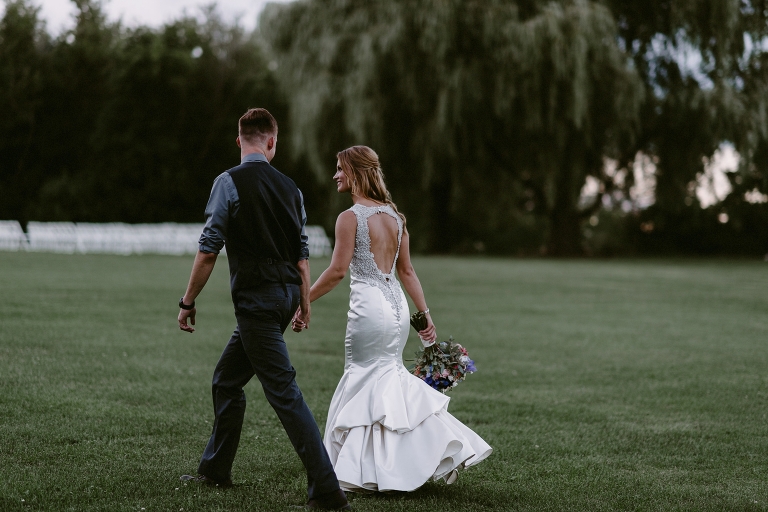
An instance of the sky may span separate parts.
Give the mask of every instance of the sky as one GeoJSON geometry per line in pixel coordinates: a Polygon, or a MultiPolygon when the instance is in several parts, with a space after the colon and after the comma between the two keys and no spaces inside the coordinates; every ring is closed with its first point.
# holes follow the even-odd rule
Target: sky
{"type": "MultiPolygon", "coordinates": [[[[128,26],[143,25],[158,26],[168,21],[178,18],[186,8],[187,13],[194,15],[200,12],[199,6],[213,3],[206,0],[103,0],[103,5],[109,19],[113,21],[120,19],[128,26]]],[[[226,20],[231,21],[238,18],[241,25],[250,30],[255,27],[258,15],[266,4],[272,1],[283,3],[289,0],[221,0],[217,4],[220,11],[226,20]]],[[[41,16],[46,21],[48,32],[56,35],[73,25],[74,4],[69,0],[33,0],[33,3],[41,7],[41,16]]]]}

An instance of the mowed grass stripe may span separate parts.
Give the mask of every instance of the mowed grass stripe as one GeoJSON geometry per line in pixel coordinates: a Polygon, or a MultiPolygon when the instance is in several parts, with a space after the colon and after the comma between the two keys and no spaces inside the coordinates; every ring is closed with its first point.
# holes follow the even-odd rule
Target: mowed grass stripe
{"type": "MultiPolygon", "coordinates": [[[[575,261],[432,258],[414,259],[441,337],[452,336],[466,345],[480,370],[451,393],[450,411],[484,437],[496,450],[484,463],[463,473],[454,487],[432,482],[412,494],[351,496],[355,510],[768,510],[768,265],[758,261],[575,261]]],[[[210,379],[215,363],[234,326],[226,265],[222,259],[198,302],[198,331],[191,336],[178,330],[175,319],[191,265],[191,257],[67,255],[0,252],[0,510],[283,510],[306,499],[303,469],[256,382],[247,385],[248,411],[234,472],[235,489],[220,491],[179,485],[178,475],[194,471],[211,428],[210,379]]],[[[346,282],[314,305],[310,331],[286,336],[303,392],[323,429],[329,402],[342,371],[348,286],[346,282]]],[[[313,276],[320,275],[328,260],[313,260],[313,276]]],[[[411,358],[418,342],[412,333],[405,355],[411,358]]]]}

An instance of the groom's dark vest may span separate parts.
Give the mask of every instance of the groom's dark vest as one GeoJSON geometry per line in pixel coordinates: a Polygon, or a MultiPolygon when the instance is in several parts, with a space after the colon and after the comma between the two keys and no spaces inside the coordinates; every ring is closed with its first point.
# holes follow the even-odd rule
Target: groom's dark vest
{"type": "Polygon", "coordinates": [[[302,200],[299,190],[293,181],[265,162],[247,162],[227,171],[231,177],[237,190],[239,201],[238,213],[229,219],[228,234],[226,246],[229,263],[233,298],[238,290],[252,289],[266,282],[301,284],[302,280],[296,266],[300,256],[302,220],[302,200]]]}

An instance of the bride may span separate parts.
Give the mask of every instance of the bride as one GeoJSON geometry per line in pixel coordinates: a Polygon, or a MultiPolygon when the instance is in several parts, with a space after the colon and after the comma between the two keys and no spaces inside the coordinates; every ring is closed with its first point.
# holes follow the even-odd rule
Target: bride
{"type": "MultiPolygon", "coordinates": [[[[324,441],[343,491],[413,491],[430,479],[443,479],[449,484],[456,481],[459,469],[478,463],[492,453],[492,448],[474,432],[447,412],[449,398],[407,371],[401,360],[409,331],[409,308],[395,272],[418,310],[426,313],[427,327],[418,334],[426,345],[436,342],[436,330],[428,309],[422,288],[410,261],[409,240],[405,217],[398,211],[385,185],[377,154],[366,146],[355,146],[339,152],[335,178],[338,192],[351,194],[354,205],[339,215],[335,228],[336,241],[331,263],[310,289],[310,302],[330,292],[342,279],[349,267],[351,271],[350,305],[346,330],[344,373],[333,396],[327,419],[324,441]]],[[[292,328],[297,332],[307,327],[296,316],[292,328]]]]}

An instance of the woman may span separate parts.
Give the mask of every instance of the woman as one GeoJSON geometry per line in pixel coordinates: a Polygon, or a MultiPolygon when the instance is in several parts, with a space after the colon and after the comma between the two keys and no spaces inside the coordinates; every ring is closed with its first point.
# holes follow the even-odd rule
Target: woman
{"type": "MultiPolygon", "coordinates": [[[[431,478],[453,483],[458,475],[457,469],[478,463],[491,453],[491,447],[476,434],[447,412],[449,398],[407,371],[402,362],[402,355],[409,332],[409,310],[405,296],[395,276],[395,271],[418,310],[426,313],[427,328],[418,333],[425,344],[435,343],[436,332],[420,283],[411,264],[405,217],[398,212],[385,185],[377,154],[366,146],[354,146],[339,153],[335,178],[338,192],[351,193],[354,206],[339,215],[336,225],[336,243],[330,265],[311,287],[310,302],[333,290],[351,268],[350,306],[345,341],[345,370],[331,402],[327,420],[324,441],[343,491],[413,491],[431,478]]],[[[298,332],[306,326],[296,318],[292,327],[298,332]]]]}

